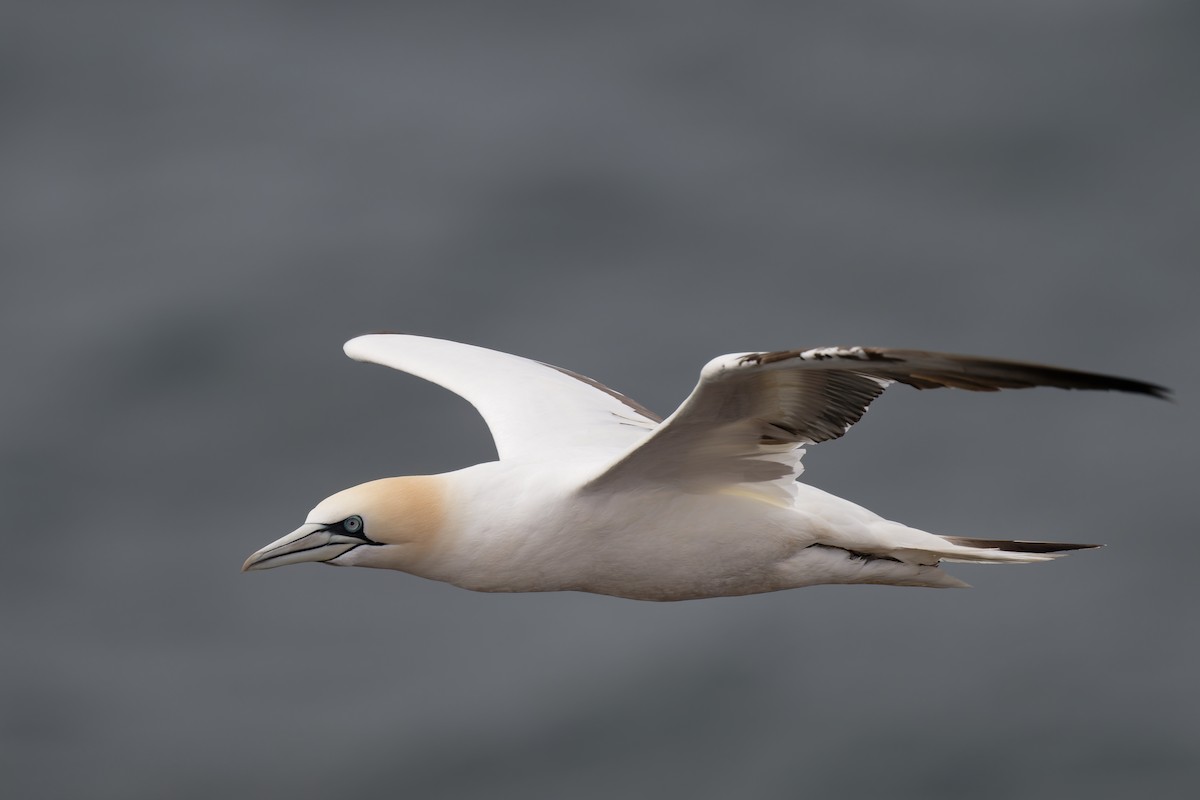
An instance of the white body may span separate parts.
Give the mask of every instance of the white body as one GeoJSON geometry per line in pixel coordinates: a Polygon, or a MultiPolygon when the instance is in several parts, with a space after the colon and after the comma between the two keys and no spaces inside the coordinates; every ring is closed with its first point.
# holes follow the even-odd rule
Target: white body
{"type": "MultiPolygon", "coordinates": [[[[944,540],[888,521],[859,506],[802,484],[795,507],[781,507],[758,498],[731,493],[689,494],[654,489],[617,495],[580,493],[581,480],[551,465],[491,462],[443,475],[447,513],[434,545],[402,567],[405,572],[479,591],[514,592],[574,590],[646,600],[675,600],[758,593],[825,583],[876,583],[924,586],[960,586],[965,585],[935,567],[851,554],[928,536],[928,543],[944,547],[944,540]]],[[[386,563],[373,563],[377,554],[368,548],[356,548],[332,564],[393,567],[386,563]]]]}

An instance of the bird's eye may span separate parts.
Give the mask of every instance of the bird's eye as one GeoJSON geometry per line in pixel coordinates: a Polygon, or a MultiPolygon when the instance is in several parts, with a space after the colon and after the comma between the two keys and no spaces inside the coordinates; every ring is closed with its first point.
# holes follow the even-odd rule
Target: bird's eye
{"type": "Polygon", "coordinates": [[[363,530],[363,521],[360,516],[355,515],[348,518],[343,521],[342,524],[343,529],[348,533],[353,534],[357,534],[363,530]]]}

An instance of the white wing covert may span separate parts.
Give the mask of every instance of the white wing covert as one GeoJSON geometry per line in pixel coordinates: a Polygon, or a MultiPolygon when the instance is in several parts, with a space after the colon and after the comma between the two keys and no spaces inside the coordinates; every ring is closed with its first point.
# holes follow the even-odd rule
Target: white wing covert
{"type": "Polygon", "coordinates": [[[501,460],[541,456],[572,448],[605,448],[619,452],[644,439],[658,425],[660,418],[625,396],[589,378],[536,361],[467,344],[405,334],[370,334],[347,341],[343,350],[352,359],[387,366],[436,383],[468,400],[479,412],[490,429],[501,460]]]}

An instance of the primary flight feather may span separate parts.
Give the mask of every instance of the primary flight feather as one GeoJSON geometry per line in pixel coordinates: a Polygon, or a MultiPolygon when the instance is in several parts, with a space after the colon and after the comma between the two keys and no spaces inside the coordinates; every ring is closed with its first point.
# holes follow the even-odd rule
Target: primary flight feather
{"type": "Polygon", "coordinates": [[[935,535],[882,518],[860,506],[799,482],[804,447],[841,437],[888,386],[898,382],[921,389],[947,387],[979,391],[1047,386],[1069,389],[1112,390],[1167,397],[1167,389],[1140,381],[1020,362],[921,351],[864,347],[837,347],[723,355],[705,365],[695,390],[665,421],[633,400],[583,375],[516,356],[444,340],[400,334],[375,334],[355,338],[344,346],[350,358],[385,365],[437,383],[469,400],[486,419],[500,459],[441,475],[385,478],[340,491],[315,506],[302,527],[249,556],[242,570],[265,569],[304,561],[394,569],[480,591],[583,591],[646,600],[676,600],[758,593],[825,583],[952,587],[966,586],[940,568],[940,562],[1023,563],[1042,561],[1092,545],[991,540],[935,535]]]}

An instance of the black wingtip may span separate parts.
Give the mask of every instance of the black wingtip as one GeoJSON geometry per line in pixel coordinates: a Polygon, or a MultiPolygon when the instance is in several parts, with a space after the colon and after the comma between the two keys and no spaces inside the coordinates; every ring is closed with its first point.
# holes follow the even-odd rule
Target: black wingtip
{"type": "Polygon", "coordinates": [[[1174,402],[1174,395],[1172,390],[1164,386],[1132,379],[1112,377],[1107,376],[1108,385],[1100,388],[1106,388],[1114,390],[1145,395],[1170,402],[1174,402]]]}
{"type": "Polygon", "coordinates": [[[1145,384],[1148,390],[1146,393],[1153,397],[1170,402],[1177,402],[1173,390],[1165,387],[1153,384],[1145,384]]]}

